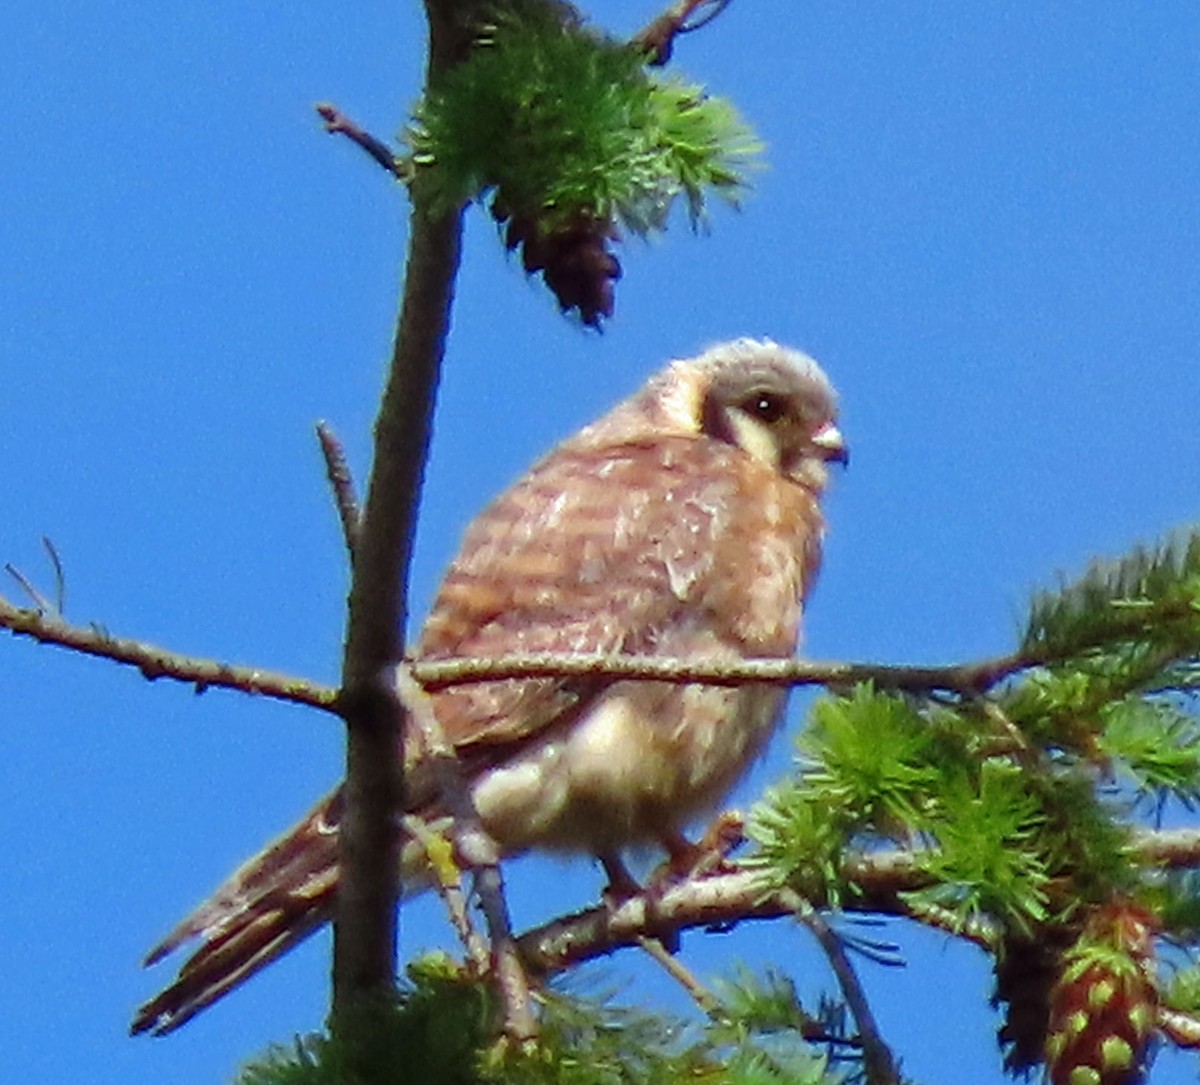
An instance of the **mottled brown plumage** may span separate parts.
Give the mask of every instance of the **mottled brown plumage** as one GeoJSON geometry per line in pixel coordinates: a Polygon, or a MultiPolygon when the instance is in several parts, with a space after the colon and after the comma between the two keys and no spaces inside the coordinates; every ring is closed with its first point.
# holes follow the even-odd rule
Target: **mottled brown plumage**
{"type": "MultiPolygon", "coordinates": [[[[845,460],[831,387],[812,359],[767,342],[739,340],[669,366],[613,411],[561,444],[474,520],[437,596],[416,651],[427,659],[547,651],[656,655],[709,660],[790,656],[798,645],[803,606],[819,565],[823,523],[818,505],[830,460],[845,460]]],[[[592,853],[614,871],[626,846],[659,842],[678,855],[685,825],[715,807],[762,748],[781,716],[783,693],[765,685],[735,688],[593,679],[516,679],[450,688],[432,694],[435,715],[458,753],[482,822],[507,855],[533,848],[592,853]]],[[[153,963],[193,936],[205,940],[170,987],[139,1010],[133,1031],[169,1032],[329,919],[334,902],[339,795],[335,791],[291,831],[241,868],[217,894],[181,923],[147,959],[153,963]]],[[[407,811],[436,822],[444,814],[415,733],[408,734],[405,753],[407,811]]],[[[406,841],[402,863],[407,892],[424,887],[420,849],[406,841]]]]}

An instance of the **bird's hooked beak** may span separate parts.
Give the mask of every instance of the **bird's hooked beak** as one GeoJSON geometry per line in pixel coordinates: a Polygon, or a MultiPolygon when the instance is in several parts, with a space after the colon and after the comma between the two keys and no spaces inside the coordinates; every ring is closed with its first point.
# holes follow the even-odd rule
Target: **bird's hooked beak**
{"type": "Polygon", "coordinates": [[[811,441],[821,457],[827,462],[835,462],[841,464],[844,468],[849,462],[849,451],[841,432],[833,422],[829,421],[823,424],[812,436],[811,441]]]}

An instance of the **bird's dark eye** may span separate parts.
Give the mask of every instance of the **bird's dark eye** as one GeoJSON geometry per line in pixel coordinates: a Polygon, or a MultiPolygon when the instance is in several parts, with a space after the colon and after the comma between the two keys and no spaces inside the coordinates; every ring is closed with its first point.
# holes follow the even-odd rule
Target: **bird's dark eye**
{"type": "Polygon", "coordinates": [[[770,392],[757,392],[745,398],[741,405],[743,410],[769,425],[778,421],[787,413],[788,405],[786,397],[770,392]]]}

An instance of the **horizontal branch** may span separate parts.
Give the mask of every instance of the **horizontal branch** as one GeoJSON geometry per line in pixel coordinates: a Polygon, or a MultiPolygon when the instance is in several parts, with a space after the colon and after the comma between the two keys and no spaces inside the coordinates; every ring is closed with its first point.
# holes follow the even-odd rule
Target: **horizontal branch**
{"type": "Polygon", "coordinates": [[[755,682],[784,686],[817,685],[834,686],[870,682],[881,688],[915,691],[943,690],[960,693],[980,693],[1013,673],[1040,662],[1018,654],[978,662],[936,667],[920,667],[847,662],[822,662],[778,658],[735,661],[575,653],[531,653],[489,658],[455,658],[440,660],[411,660],[411,674],[428,690],[501,679],[553,677],[602,677],[732,686],[755,682]]]}
{"type": "MultiPolygon", "coordinates": [[[[599,677],[734,686],[754,682],[785,686],[815,685],[838,686],[870,681],[880,688],[919,691],[942,690],[965,694],[982,692],[1011,674],[1040,662],[1021,654],[935,668],[846,662],[816,662],[793,659],[714,660],[710,662],[675,658],[576,653],[535,653],[486,658],[460,658],[410,661],[411,674],[428,691],[487,681],[551,677],[599,677]]],[[[336,712],[339,695],[337,689],[272,671],[181,654],[147,642],[114,636],[96,626],[77,626],[43,610],[17,608],[0,597],[0,626],[18,635],[137,668],[148,680],[167,678],[191,684],[201,693],[210,688],[227,688],[336,712]]]]}
{"type": "Polygon", "coordinates": [[[147,680],[166,678],[191,684],[199,694],[210,688],[226,688],[335,712],[338,693],[335,689],[280,673],[203,658],[181,655],[164,648],[136,640],[114,637],[101,628],[77,626],[35,609],[20,609],[0,597],[0,626],[16,635],[28,636],[38,641],[137,668],[147,680]]]}
{"type": "MultiPolygon", "coordinates": [[[[490,681],[530,678],[606,677],[615,679],[694,683],[732,687],[754,682],[790,687],[812,685],[835,687],[871,682],[878,688],[914,692],[942,691],[965,695],[980,694],[1020,671],[1054,661],[1046,655],[1020,653],[943,666],[918,666],[773,658],[709,661],[669,657],[580,653],[525,653],[486,658],[415,659],[407,661],[413,678],[428,691],[490,681]]],[[[147,679],[168,678],[194,685],[199,693],[211,687],[233,689],[336,712],[339,695],[337,689],[271,671],[184,655],[141,641],[114,637],[94,626],[76,626],[41,610],[16,608],[0,597],[0,626],[20,635],[138,668],[147,679]]]]}

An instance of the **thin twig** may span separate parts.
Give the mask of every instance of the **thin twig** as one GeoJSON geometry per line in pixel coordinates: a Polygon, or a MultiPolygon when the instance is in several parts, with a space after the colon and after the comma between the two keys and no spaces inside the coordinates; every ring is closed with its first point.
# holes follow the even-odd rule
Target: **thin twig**
{"type": "Polygon", "coordinates": [[[1195,1015],[1159,1006],[1157,1013],[1157,1025],[1177,1046],[1185,1048],[1200,1048],[1200,1019],[1195,1015]]]}
{"type": "Polygon", "coordinates": [[[65,596],[66,584],[63,564],[55,546],[49,536],[43,536],[41,542],[49,560],[54,574],[55,594],[54,612],[60,616],[65,614],[65,596]]]}
{"type": "MultiPolygon", "coordinates": [[[[814,685],[837,687],[869,682],[878,688],[920,692],[945,691],[971,697],[1022,671],[1054,661],[1048,654],[1020,653],[977,661],[934,667],[774,658],[708,662],[673,657],[576,653],[533,653],[484,658],[414,659],[408,661],[414,678],[428,691],[497,680],[551,677],[589,677],[705,684],[732,687],[754,682],[788,687],[814,685]]],[[[137,640],[115,638],[93,627],[75,626],[49,614],[54,609],[12,566],[5,566],[38,603],[39,610],[17,608],[0,597],[0,627],[44,642],[138,667],[148,679],[170,678],[196,685],[200,692],[209,687],[231,688],[330,710],[339,710],[337,692],[325,686],[272,672],[187,656],[137,640]]]]}
{"type": "Polygon", "coordinates": [[[868,1085],[898,1085],[900,1080],[895,1059],[876,1022],[864,989],[838,935],[819,912],[797,894],[788,893],[794,904],[797,917],[810,929],[824,952],[841,989],[845,1002],[856,1022],[868,1085]]]}
{"type": "Polygon", "coordinates": [[[637,945],[658,964],[682,987],[704,1013],[710,1016],[715,1015],[720,1008],[720,1002],[677,957],[671,954],[659,938],[647,936],[638,936],[637,945]]]}
{"type": "Polygon", "coordinates": [[[499,847],[481,824],[452,746],[446,740],[433,709],[431,698],[413,678],[408,667],[402,663],[396,669],[396,684],[399,696],[408,713],[410,724],[420,732],[429,762],[433,765],[442,798],[454,819],[453,831],[458,852],[470,869],[488,929],[497,981],[505,1011],[505,1033],[515,1040],[524,1041],[535,1036],[536,1026],[527,979],[517,951],[503,887],[499,847]]]}
{"type": "Polygon", "coordinates": [[[47,615],[57,615],[58,611],[45,598],[25,575],[11,563],[6,563],[4,567],[7,572],[21,588],[33,603],[39,613],[47,615]]]}
{"type": "Polygon", "coordinates": [[[663,66],[670,60],[675,39],[678,35],[698,30],[716,18],[729,4],[732,0],[678,0],[633,37],[632,43],[646,51],[648,55],[647,63],[654,66],[663,66]],[[692,17],[695,12],[704,8],[711,9],[696,18],[692,17]]]}
{"type": "MultiPolygon", "coordinates": [[[[917,691],[937,690],[974,691],[1034,663],[1027,657],[1015,656],[938,668],[773,659],[707,662],[675,658],[552,653],[538,653],[479,659],[410,660],[412,675],[428,691],[498,679],[589,676],[735,686],[757,681],[784,686],[813,685],[842,685],[870,681],[879,687],[917,691]]],[[[265,670],[184,655],[142,641],[118,638],[94,627],[74,626],[51,614],[52,607],[43,599],[44,610],[20,609],[0,598],[0,627],[47,643],[136,667],[149,679],[168,678],[192,684],[201,692],[210,687],[235,689],[333,711],[342,711],[338,692],[326,686],[265,670]]]]}
{"type": "Polygon", "coordinates": [[[345,135],[365,151],[383,168],[399,180],[406,180],[394,153],[384,142],[363,129],[330,103],[317,103],[314,108],[325,122],[324,128],[327,132],[345,135]]]}
{"type": "Polygon", "coordinates": [[[354,484],[347,461],[343,445],[326,422],[320,420],[315,427],[326,467],[327,477],[333,493],[348,553],[353,557],[359,529],[360,511],[354,484]]]}
{"type": "MultiPolygon", "coordinates": [[[[940,667],[916,667],[777,659],[709,662],[653,656],[621,656],[579,653],[536,653],[496,657],[409,661],[413,677],[428,691],[500,679],[586,676],[734,686],[755,682],[784,686],[817,685],[837,686],[872,681],[877,687],[915,691],[945,690],[973,694],[1043,660],[1024,654],[940,667]]],[[[0,597],[0,627],[48,643],[139,668],[148,679],[169,678],[195,685],[200,692],[210,687],[229,688],[340,712],[337,691],[309,681],[259,669],[188,656],[138,640],[116,638],[97,628],[72,625],[52,615],[53,607],[14,569],[7,567],[38,603],[39,610],[17,608],[0,597]]]]}
{"type": "Polygon", "coordinates": [[[485,974],[490,965],[487,947],[471,920],[462,886],[460,873],[451,856],[449,863],[441,863],[436,853],[442,849],[450,850],[444,837],[430,829],[422,819],[413,815],[406,815],[402,820],[404,828],[423,849],[434,873],[433,884],[442,900],[472,966],[479,975],[485,974]],[[449,877],[443,867],[453,865],[453,877],[449,877]]]}
{"type": "Polygon", "coordinates": [[[114,637],[102,629],[72,625],[54,616],[34,610],[16,608],[0,597],[0,627],[18,635],[28,636],[38,641],[137,668],[147,680],[166,678],[191,684],[199,694],[210,688],[231,689],[333,712],[337,712],[337,690],[307,680],[248,666],[229,664],[206,658],[186,656],[146,642],[114,637]]]}

